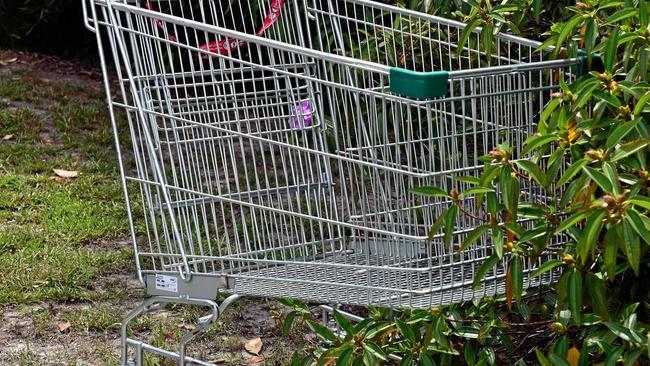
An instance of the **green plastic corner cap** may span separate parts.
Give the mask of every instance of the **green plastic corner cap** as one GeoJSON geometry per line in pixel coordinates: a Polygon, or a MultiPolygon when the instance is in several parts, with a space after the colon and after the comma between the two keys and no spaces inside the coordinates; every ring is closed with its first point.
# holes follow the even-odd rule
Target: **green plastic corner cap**
{"type": "Polygon", "coordinates": [[[577,76],[579,77],[591,71],[604,72],[604,64],[601,57],[599,53],[593,53],[591,59],[591,65],[589,65],[588,55],[586,51],[582,50],[578,50],[577,55],[578,59],[580,60],[580,64],[578,65],[577,76]]]}
{"type": "Polygon", "coordinates": [[[399,95],[411,98],[424,100],[443,97],[448,93],[448,85],[449,73],[446,71],[420,72],[395,67],[390,69],[389,77],[390,79],[390,91],[399,95]]]}

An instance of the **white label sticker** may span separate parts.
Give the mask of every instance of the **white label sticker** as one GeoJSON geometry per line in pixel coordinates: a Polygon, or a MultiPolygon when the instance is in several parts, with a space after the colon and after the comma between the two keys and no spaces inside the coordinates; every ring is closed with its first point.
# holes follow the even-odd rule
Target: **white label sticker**
{"type": "Polygon", "coordinates": [[[160,290],[177,293],[178,287],[177,278],[172,276],[160,275],[156,274],[155,279],[155,289],[160,290]]]}

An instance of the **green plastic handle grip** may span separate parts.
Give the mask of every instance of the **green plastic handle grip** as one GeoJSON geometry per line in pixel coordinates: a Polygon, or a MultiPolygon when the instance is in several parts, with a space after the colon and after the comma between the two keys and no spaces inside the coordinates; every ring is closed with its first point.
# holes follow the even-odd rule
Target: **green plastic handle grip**
{"type": "Polygon", "coordinates": [[[389,76],[390,80],[390,91],[399,95],[415,99],[427,100],[445,96],[448,91],[448,85],[449,73],[446,71],[420,72],[395,67],[390,70],[389,76]]]}

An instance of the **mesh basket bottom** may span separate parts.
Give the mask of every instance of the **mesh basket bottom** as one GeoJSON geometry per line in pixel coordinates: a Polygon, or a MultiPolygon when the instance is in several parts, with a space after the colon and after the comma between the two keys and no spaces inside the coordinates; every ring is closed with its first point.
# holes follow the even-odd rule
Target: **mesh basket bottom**
{"type": "MultiPolygon", "coordinates": [[[[276,266],[250,270],[239,274],[234,280],[233,291],[238,294],[257,297],[292,298],[315,302],[398,308],[424,309],[467,301],[482,297],[499,295],[505,293],[505,269],[501,263],[486,277],[481,288],[472,289],[473,276],[481,263],[458,263],[451,266],[433,266],[423,271],[410,271],[404,267],[394,268],[387,266],[365,269],[343,266],[329,266],[324,264],[360,262],[368,259],[363,253],[351,255],[334,254],[315,261],[300,263],[294,262],[276,266]]],[[[551,273],[531,279],[528,275],[529,269],[524,277],[524,287],[528,288],[550,283],[557,280],[558,273],[551,273]]]]}

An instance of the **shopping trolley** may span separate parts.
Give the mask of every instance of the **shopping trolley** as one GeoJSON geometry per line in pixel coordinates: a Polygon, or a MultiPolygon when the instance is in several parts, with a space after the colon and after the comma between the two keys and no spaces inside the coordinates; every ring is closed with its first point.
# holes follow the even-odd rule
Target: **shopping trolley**
{"type": "MultiPolygon", "coordinates": [[[[569,82],[585,71],[586,57],[550,61],[539,43],[506,34],[495,34],[491,50],[483,49],[480,28],[470,33],[468,41],[460,45],[464,24],[367,0],[266,0],[243,2],[163,0],[152,2],[113,0],[83,1],[86,25],[96,33],[131,228],[138,277],[151,297],[124,319],[122,330],[123,362],[141,363],[143,351],[153,352],[185,362],[207,363],[185,356],[185,346],[192,337],[208,327],[239,296],[287,297],[316,302],[403,308],[430,308],[504,293],[508,254],[484,276],[479,289],[472,286],[475,273],[494,250],[488,234],[460,253],[459,244],[479,224],[484,208],[471,197],[462,199],[467,212],[458,218],[450,246],[446,246],[441,234],[429,238],[428,230],[452,202],[444,197],[424,197],[411,192],[412,188],[426,186],[463,190],[470,186],[459,177],[480,175],[483,164],[480,158],[501,143],[509,146],[518,160],[525,140],[533,133],[544,107],[561,79],[569,82]],[[134,317],[169,302],[205,305],[213,312],[182,340],[178,354],[127,337],[127,325],[134,317]],[[113,100],[105,49],[112,55],[120,100],[113,100]],[[121,131],[114,115],[120,109],[126,116],[126,129],[121,131]],[[231,294],[219,307],[215,301],[219,292],[231,294]],[[134,169],[124,167],[125,156],[134,161],[134,169]]],[[[535,278],[528,274],[553,255],[549,251],[524,262],[525,287],[551,283],[559,274],[553,270],[535,278]]],[[[533,181],[521,186],[521,194],[551,204],[533,181]]],[[[551,246],[561,246],[564,238],[557,236],[551,246]]]]}

